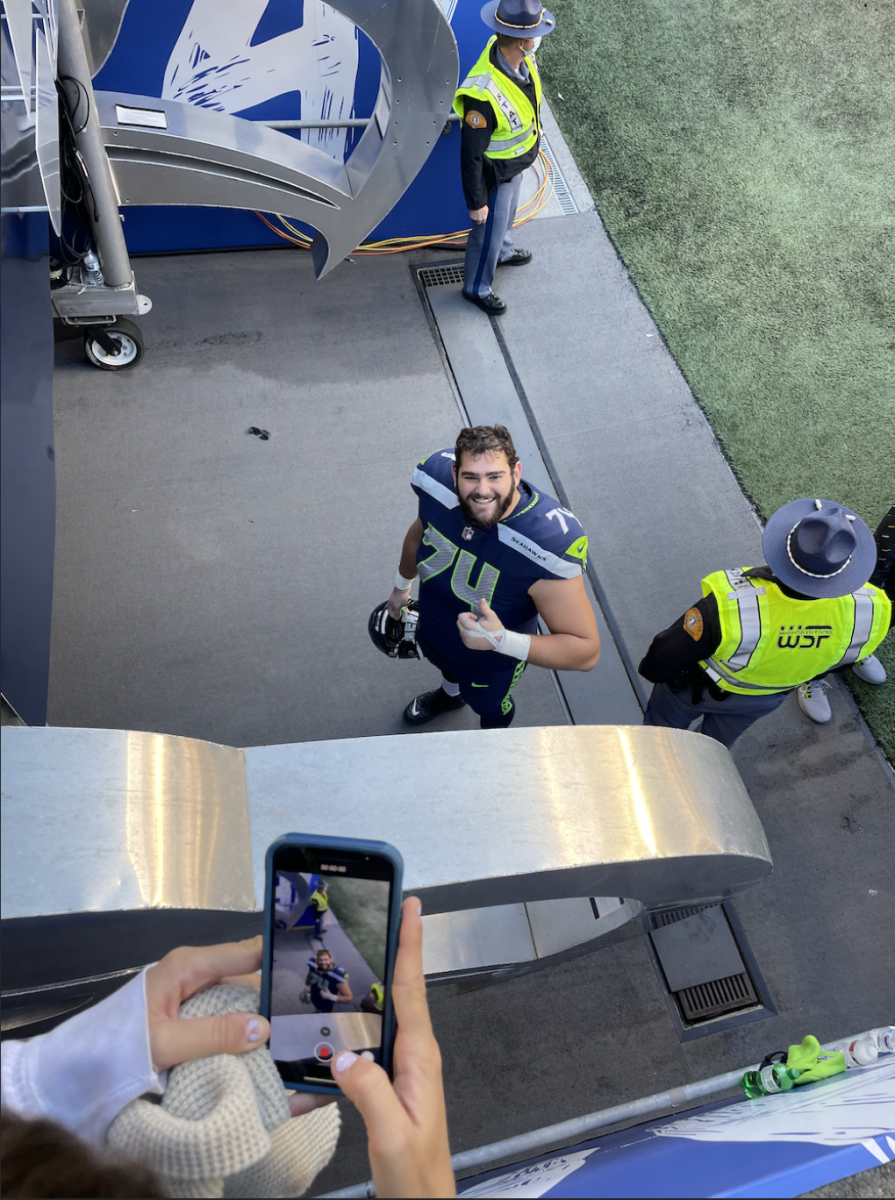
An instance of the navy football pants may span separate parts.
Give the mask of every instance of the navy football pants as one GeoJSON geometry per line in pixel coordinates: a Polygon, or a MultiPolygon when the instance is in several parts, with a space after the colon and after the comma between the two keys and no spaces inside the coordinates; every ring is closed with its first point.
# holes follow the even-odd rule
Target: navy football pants
{"type": "Polygon", "coordinates": [[[458,664],[443,655],[418,631],[417,643],[425,658],[439,668],[448,682],[459,684],[461,696],[480,718],[480,724],[483,729],[508,727],[513,721],[516,709],[511,695],[522,676],[527,663],[506,658],[507,669],[497,671],[485,670],[478,672],[464,664],[458,664]]]}

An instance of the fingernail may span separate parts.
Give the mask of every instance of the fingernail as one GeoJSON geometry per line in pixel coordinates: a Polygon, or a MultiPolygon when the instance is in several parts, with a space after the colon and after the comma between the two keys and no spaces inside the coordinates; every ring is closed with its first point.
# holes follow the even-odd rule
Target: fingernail
{"type": "Polygon", "coordinates": [[[357,1055],[349,1051],[345,1051],[338,1055],[335,1061],[335,1068],[337,1072],[343,1072],[352,1066],[357,1060],[357,1055]]]}
{"type": "Polygon", "coordinates": [[[260,1024],[258,1020],[253,1018],[253,1019],[249,1021],[247,1026],[248,1040],[251,1042],[256,1042],[261,1040],[262,1035],[260,1029],[260,1024]]]}
{"type": "Polygon", "coordinates": [[[417,915],[421,917],[422,913],[422,907],[421,903],[419,903],[417,909],[417,915]]]}

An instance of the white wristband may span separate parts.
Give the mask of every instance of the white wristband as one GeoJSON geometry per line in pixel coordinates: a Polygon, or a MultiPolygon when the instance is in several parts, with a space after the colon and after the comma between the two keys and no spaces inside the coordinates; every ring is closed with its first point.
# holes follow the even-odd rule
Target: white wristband
{"type": "Polygon", "coordinates": [[[530,652],[531,636],[502,628],[494,633],[479,626],[478,628],[464,631],[470,637],[486,639],[498,653],[526,662],[530,652]]]}
{"type": "Polygon", "coordinates": [[[527,661],[531,645],[531,636],[526,634],[512,631],[505,629],[498,645],[494,647],[498,653],[523,661],[527,661]]]}
{"type": "Polygon", "coordinates": [[[401,591],[407,590],[411,587],[413,580],[405,578],[399,571],[396,573],[395,584],[395,589],[401,591]]]}

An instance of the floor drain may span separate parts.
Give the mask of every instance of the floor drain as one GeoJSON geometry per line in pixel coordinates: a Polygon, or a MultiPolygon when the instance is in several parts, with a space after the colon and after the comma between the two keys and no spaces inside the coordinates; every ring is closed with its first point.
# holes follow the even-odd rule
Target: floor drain
{"type": "Polygon", "coordinates": [[[462,265],[438,265],[425,267],[418,270],[418,277],[425,288],[447,285],[462,284],[464,276],[462,265]]]}
{"type": "Polygon", "coordinates": [[[723,1013],[750,1008],[760,1002],[748,974],[742,972],[729,977],[682,989],[674,994],[680,1005],[684,1018],[691,1023],[705,1020],[723,1013]]]}
{"type": "Polygon", "coordinates": [[[650,914],[648,945],[665,992],[666,1002],[681,1042],[773,1015],[775,1011],[741,927],[729,902],[723,904],[687,906],[650,914]]]}
{"type": "Polygon", "coordinates": [[[580,211],[572,196],[567,183],[559,167],[553,152],[546,138],[542,135],[540,149],[552,168],[554,180],[553,195],[563,215],[575,215],[580,211]]]}

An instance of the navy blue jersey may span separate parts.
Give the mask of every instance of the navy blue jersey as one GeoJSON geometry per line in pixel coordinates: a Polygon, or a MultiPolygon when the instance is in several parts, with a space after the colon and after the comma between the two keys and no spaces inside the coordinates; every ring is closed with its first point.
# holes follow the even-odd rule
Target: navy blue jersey
{"type": "Polygon", "coordinates": [[[320,995],[321,990],[326,990],[334,995],[338,995],[338,984],[348,981],[348,973],[335,964],[327,973],[319,970],[316,963],[316,958],[311,957],[308,961],[309,973],[306,980],[306,985],[310,986],[311,1001],[315,1009],[319,1012],[333,1012],[335,1001],[327,1000],[320,995]]]}
{"type": "Polygon", "coordinates": [[[507,629],[531,634],[536,632],[537,610],[528,590],[541,579],[573,579],[583,573],[588,540],[576,517],[551,496],[538,492],[523,479],[519,485],[519,499],[512,513],[487,530],[470,523],[461,510],[452,474],[454,451],[447,448],[423,460],[416,468],[410,482],[419,499],[419,516],[425,532],[416,557],[419,574],[420,631],[446,656],[457,663],[475,666],[478,671],[506,670],[506,656],[484,654],[464,646],[456,625],[459,612],[478,611],[478,600],[484,597],[507,629]]]}

